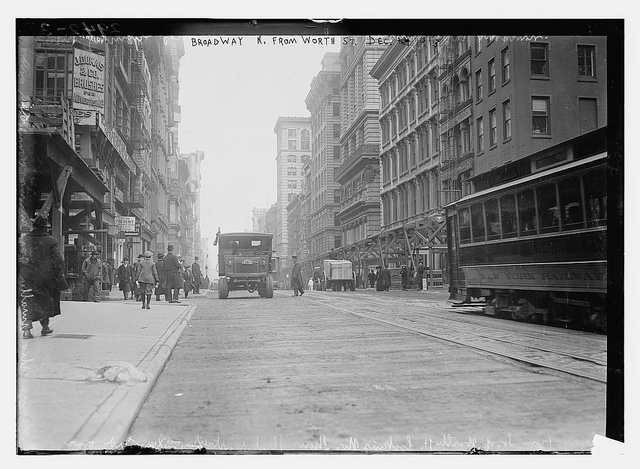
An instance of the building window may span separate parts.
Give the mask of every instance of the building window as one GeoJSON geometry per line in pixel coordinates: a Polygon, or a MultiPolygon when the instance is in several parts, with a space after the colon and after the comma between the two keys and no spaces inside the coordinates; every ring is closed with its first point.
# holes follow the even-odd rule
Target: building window
{"type": "Polygon", "coordinates": [[[289,155],[287,158],[287,162],[290,163],[296,163],[297,159],[295,155],[289,155]]]}
{"type": "Polygon", "coordinates": [[[333,103],[333,116],[339,116],[340,114],[340,103],[333,103]]]}
{"type": "Polygon", "coordinates": [[[476,88],[476,101],[478,102],[482,100],[483,99],[482,78],[482,70],[478,70],[475,74],[476,88]]]}
{"type": "Polygon", "coordinates": [[[481,36],[474,36],[474,41],[475,53],[478,54],[482,49],[482,40],[481,36]]]}
{"type": "Polygon", "coordinates": [[[287,187],[290,189],[297,189],[297,181],[293,180],[294,181],[288,181],[287,183],[287,187]]]}
{"type": "Polygon", "coordinates": [[[491,59],[488,63],[488,73],[489,77],[488,88],[488,92],[491,93],[496,90],[496,80],[495,73],[496,75],[495,64],[495,59],[491,59]]]}
{"type": "Polygon", "coordinates": [[[288,129],[288,138],[293,139],[295,139],[297,137],[297,133],[296,129],[288,129]]]}
{"type": "Polygon", "coordinates": [[[502,84],[506,83],[510,78],[510,64],[509,51],[508,47],[503,49],[501,53],[502,77],[502,84]]]}
{"type": "Polygon", "coordinates": [[[512,134],[511,130],[511,111],[510,100],[506,100],[502,105],[503,117],[503,140],[510,139],[512,134]]]}
{"type": "Polygon", "coordinates": [[[540,135],[550,135],[549,114],[549,97],[532,97],[532,124],[533,134],[540,135]]]}
{"type": "Polygon", "coordinates": [[[295,176],[297,175],[297,171],[295,166],[289,166],[287,171],[287,175],[290,176],[295,176]]]}
{"type": "Polygon", "coordinates": [[[333,137],[335,138],[339,138],[340,136],[341,129],[340,128],[340,124],[334,124],[333,127],[333,137]]]}
{"type": "Polygon", "coordinates": [[[477,145],[478,153],[480,153],[484,151],[484,134],[483,117],[479,117],[476,122],[477,136],[477,145]]]}
{"type": "Polygon", "coordinates": [[[496,146],[497,142],[497,125],[496,110],[495,108],[489,111],[490,129],[490,147],[496,146]]]}
{"type": "Polygon", "coordinates": [[[310,133],[308,130],[304,129],[301,133],[301,149],[304,150],[309,150],[310,148],[310,133]]]}
{"type": "Polygon", "coordinates": [[[578,75],[581,76],[591,77],[595,77],[595,46],[578,45],[578,75]]]}
{"type": "Polygon", "coordinates": [[[548,44],[544,43],[531,43],[531,76],[549,76],[548,63],[548,44]]]}
{"type": "Polygon", "coordinates": [[[35,59],[35,98],[50,102],[60,102],[61,98],[71,97],[72,93],[72,73],[73,61],[70,53],[61,53],[37,52],[35,59]]]}
{"type": "Polygon", "coordinates": [[[340,160],[341,158],[341,147],[338,145],[334,145],[333,148],[333,159],[336,160],[340,160]]]}

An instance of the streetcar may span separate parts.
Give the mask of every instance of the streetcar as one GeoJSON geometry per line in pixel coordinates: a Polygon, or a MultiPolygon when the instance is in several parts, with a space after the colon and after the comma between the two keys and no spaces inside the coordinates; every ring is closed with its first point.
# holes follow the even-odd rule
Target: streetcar
{"type": "Polygon", "coordinates": [[[450,299],[469,303],[476,299],[483,303],[485,314],[546,323],[570,323],[606,331],[607,319],[607,169],[606,126],[532,155],[484,176],[477,191],[445,206],[450,274],[450,299]]]}

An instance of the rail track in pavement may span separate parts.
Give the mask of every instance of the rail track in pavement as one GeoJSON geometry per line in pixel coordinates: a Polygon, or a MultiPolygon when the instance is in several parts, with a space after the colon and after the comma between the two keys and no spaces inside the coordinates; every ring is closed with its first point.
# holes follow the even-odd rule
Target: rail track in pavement
{"type": "Polygon", "coordinates": [[[310,291],[304,296],[329,308],[415,333],[472,348],[521,363],[533,368],[537,371],[550,370],[601,383],[606,383],[607,366],[606,351],[606,336],[590,333],[535,324],[507,321],[484,316],[476,316],[447,312],[451,304],[440,301],[429,301],[413,296],[404,298],[396,294],[390,295],[383,293],[322,292],[310,291]]]}

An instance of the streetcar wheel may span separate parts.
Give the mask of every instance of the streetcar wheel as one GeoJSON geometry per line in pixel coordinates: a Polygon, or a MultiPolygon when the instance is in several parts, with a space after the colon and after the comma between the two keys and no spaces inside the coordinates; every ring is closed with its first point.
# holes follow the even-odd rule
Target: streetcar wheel
{"type": "Polygon", "coordinates": [[[219,279],[218,288],[218,295],[219,299],[226,299],[228,296],[229,291],[228,290],[228,286],[227,279],[225,278],[221,278],[219,279]]]}

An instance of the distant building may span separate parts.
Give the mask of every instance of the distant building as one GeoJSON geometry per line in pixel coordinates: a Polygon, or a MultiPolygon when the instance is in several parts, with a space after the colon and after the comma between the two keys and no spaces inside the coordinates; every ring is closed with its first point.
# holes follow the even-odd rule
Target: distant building
{"type": "Polygon", "coordinates": [[[200,222],[201,204],[200,200],[201,182],[201,174],[200,172],[201,164],[204,159],[204,152],[200,151],[190,153],[180,154],[179,160],[184,163],[187,169],[186,177],[182,192],[184,197],[178,202],[186,207],[183,230],[183,234],[185,241],[185,252],[181,253],[187,262],[192,262],[194,257],[202,257],[202,246],[200,222]]]}
{"type": "Polygon", "coordinates": [[[266,214],[268,209],[264,208],[252,208],[252,228],[253,232],[267,232],[266,227],[266,214]]]}
{"type": "Polygon", "coordinates": [[[274,128],[277,138],[276,166],[277,170],[277,215],[274,236],[274,249],[280,260],[280,275],[279,284],[285,283],[287,273],[291,265],[289,246],[289,237],[286,206],[302,191],[302,166],[310,157],[311,149],[310,119],[306,117],[279,117],[274,128]]]}
{"type": "Polygon", "coordinates": [[[341,134],[340,115],[340,65],[338,53],[326,53],[321,62],[322,68],[317,76],[313,78],[305,103],[311,115],[311,157],[305,181],[306,195],[308,199],[306,205],[306,243],[308,254],[304,256],[314,263],[329,255],[330,251],[341,245],[342,239],[338,214],[340,207],[340,187],[335,178],[335,172],[340,163],[340,138],[341,134]]]}

